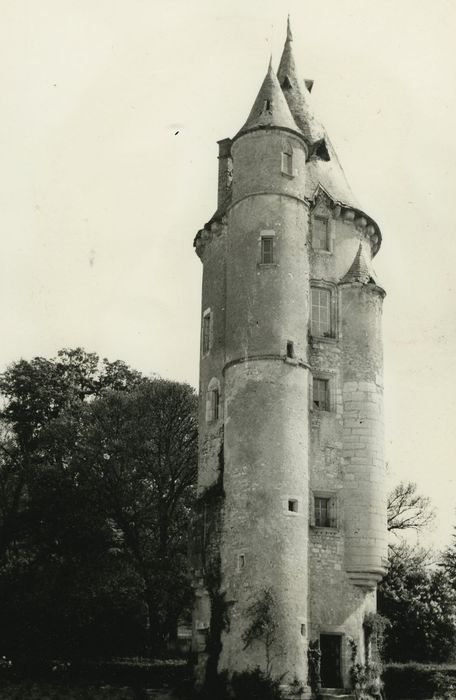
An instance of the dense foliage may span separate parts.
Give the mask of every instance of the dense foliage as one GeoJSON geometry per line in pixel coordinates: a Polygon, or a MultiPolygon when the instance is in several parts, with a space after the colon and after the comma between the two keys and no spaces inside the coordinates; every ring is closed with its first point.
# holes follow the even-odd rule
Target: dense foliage
{"type": "Polygon", "coordinates": [[[190,606],[191,592],[186,562],[187,534],[194,496],[197,433],[195,392],[187,385],[156,379],[147,379],[120,362],[102,361],[94,354],[79,349],[61,351],[55,359],[20,360],[9,367],[0,379],[0,389],[6,400],[1,415],[0,448],[0,647],[6,655],[89,656],[160,650],[175,633],[178,617],[190,606]]]}
{"type": "Polygon", "coordinates": [[[456,639],[456,590],[445,570],[429,561],[428,555],[420,550],[403,544],[390,551],[390,568],[387,576],[380,585],[378,591],[378,610],[392,623],[385,632],[384,653],[387,659],[397,661],[445,661],[454,654],[456,639]]]}
{"type": "Polygon", "coordinates": [[[447,547],[443,553],[441,564],[452,583],[455,590],[456,588],[456,527],[452,536],[452,540],[451,544],[447,547]]]}

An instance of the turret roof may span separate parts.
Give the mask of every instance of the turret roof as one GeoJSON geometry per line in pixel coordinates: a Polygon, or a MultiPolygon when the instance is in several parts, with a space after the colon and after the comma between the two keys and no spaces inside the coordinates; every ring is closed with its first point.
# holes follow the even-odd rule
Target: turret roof
{"type": "Polygon", "coordinates": [[[279,127],[289,129],[301,133],[292,115],[275,73],[270,62],[267,73],[246,122],[240,130],[237,135],[257,128],[266,127],[279,127]]]}
{"type": "Polygon", "coordinates": [[[295,121],[303,133],[310,147],[311,156],[307,166],[306,195],[311,200],[315,194],[320,184],[331,198],[342,204],[359,209],[359,205],[351,190],[337,156],[324,128],[315,115],[311,102],[311,96],[307,85],[312,86],[314,81],[301,81],[296,66],[292,44],[293,40],[289,17],[287,27],[287,36],[279,66],[277,77],[295,121]]]}
{"type": "Polygon", "coordinates": [[[303,133],[310,146],[323,139],[325,134],[323,128],[314,115],[310,106],[308,98],[310,95],[307,88],[299,78],[292,47],[293,40],[290,23],[290,19],[288,17],[287,26],[287,36],[284,47],[277,74],[278,81],[286,98],[290,110],[297,124],[303,133]]]}
{"type": "Polygon", "coordinates": [[[352,264],[349,269],[340,282],[342,283],[358,282],[364,284],[370,283],[375,283],[372,272],[364,254],[362,243],[361,242],[352,264]]]}

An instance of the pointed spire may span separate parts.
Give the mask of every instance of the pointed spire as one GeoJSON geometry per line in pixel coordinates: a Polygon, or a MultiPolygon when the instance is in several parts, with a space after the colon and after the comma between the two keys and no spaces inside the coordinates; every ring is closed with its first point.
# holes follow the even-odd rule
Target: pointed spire
{"type": "Polygon", "coordinates": [[[288,14],[287,21],[287,40],[289,41],[293,41],[292,30],[291,32],[290,14],[288,14]]]}
{"type": "Polygon", "coordinates": [[[287,27],[287,36],[279,66],[277,76],[291,112],[296,123],[303,133],[311,149],[311,157],[308,163],[306,183],[306,195],[312,200],[320,185],[334,201],[359,209],[359,205],[351,190],[333,147],[324,128],[316,117],[313,110],[310,91],[314,81],[301,81],[296,66],[292,45],[292,37],[289,17],[287,27]]]}
{"type": "Polygon", "coordinates": [[[362,244],[360,241],[359,247],[352,264],[347,272],[341,280],[340,283],[345,283],[356,282],[364,284],[371,283],[375,283],[370,267],[365,258],[362,244]]]}
{"type": "Polygon", "coordinates": [[[268,126],[282,127],[300,133],[291,113],[272,66],[272,62],[270,61],[267,73],[247,120],[237,135],[258,128],[268,126]]]}
{"type": "Polygon", "coordinates": [[[322,140],[325,132],[313,114],[308,101],[309,92],[300,79],[297,70],[292,45],[293,39],[291,29],[290,18],[288,15],[287,26],[287,36],[284,47],[277,74],[278,81],[281,86],[293,116],[296,122],[304,134],[307,140],[310,145],[322,140]]]}

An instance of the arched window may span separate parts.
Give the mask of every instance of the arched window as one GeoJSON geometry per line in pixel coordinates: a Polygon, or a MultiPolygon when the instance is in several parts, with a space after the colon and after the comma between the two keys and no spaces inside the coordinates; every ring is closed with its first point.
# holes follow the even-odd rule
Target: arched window
{"type": "Polygon", "coordinates": [[[220,411],[219,409],[220,401],[220,384],[218,378],[212,378],[208,386],[206,394],[206,422],[214,422],[218,420],[220,411]]]}

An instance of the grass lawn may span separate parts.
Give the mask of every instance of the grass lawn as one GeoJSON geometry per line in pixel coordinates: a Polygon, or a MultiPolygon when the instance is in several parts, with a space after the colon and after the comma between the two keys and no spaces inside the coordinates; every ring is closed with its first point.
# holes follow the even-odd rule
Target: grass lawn
{"type": "Polygon", "coordinates": [[[127,687],[100,686],[92,685],[82,686],[53,683],[37,682],[5,682],[0,686],[0,700],[144,700],[148,699],[159,700],[172,700],[176,697],[165,689],[135,689],[127,687]]]}

